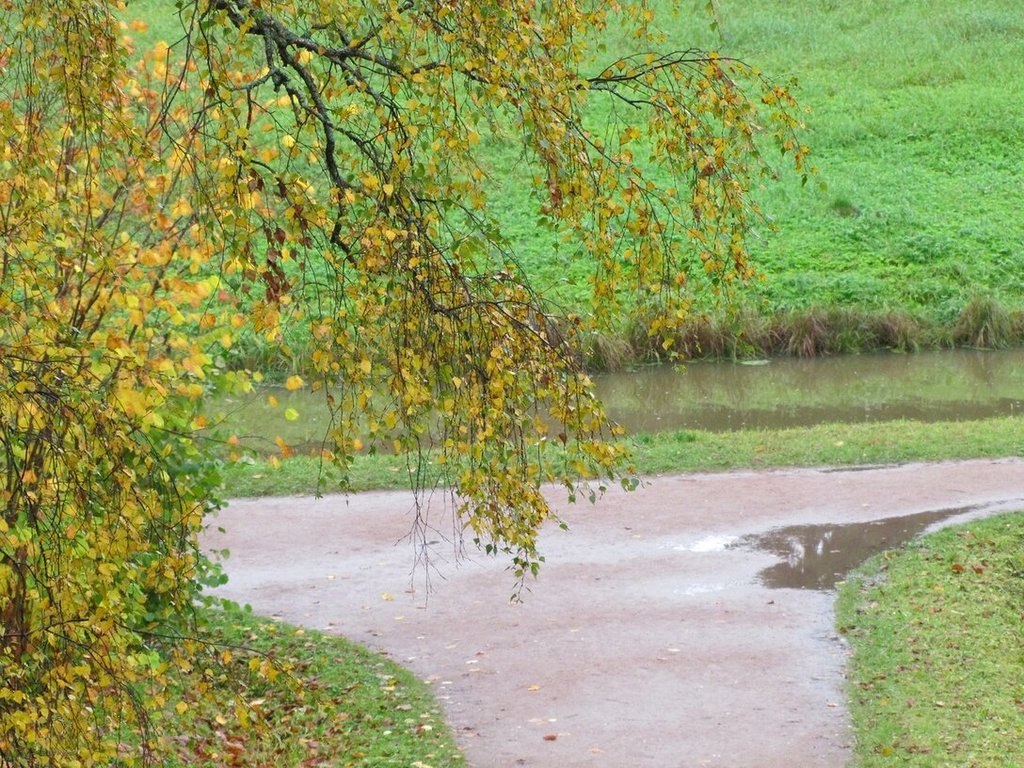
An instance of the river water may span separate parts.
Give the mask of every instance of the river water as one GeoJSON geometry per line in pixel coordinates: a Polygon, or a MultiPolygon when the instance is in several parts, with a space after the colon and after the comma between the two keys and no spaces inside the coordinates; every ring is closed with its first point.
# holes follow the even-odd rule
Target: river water
{"type": "Polygon", "coordinates": [[[665,367],[597,376],[597,386],[611,416],[635,433],[682,429],[721,431],[754,428],[785,428],[822,423],[880,421],[907,419],[927,421],[967,420],[1024,414],[1024,350],[998,351],[954,350],[908,354],[880,353],[801,360],[788,358],[747,364],[694,362],[681,370],[665,367]]]}
{"type": "MultiPolygon", "coordinates": [[[[882,353],[812,359],[779,359],[751,364],[693,362],[681,369],[665,366],[595,376],[595,383],[611,417],[633,433],[679,430],[725,431],[752,428],[780,428],[838,422],[884,421],[904,418],[929,421],[965,420],[1024,414],[1024,349],[998,352],[959,350],[908,354],[882,353]]],[[[273,438],[279,435],[301,451],[319,446],[329,422],[322,393],[288,392],[282,387],[264,387],[252,395],[209,403],[208,412],[228,414],[227,430],[239,434],[247,445],[258,450],[275,450],[273,438]],[[271,408],[266,399],[271,393],[280,404],[271,408]]]]}

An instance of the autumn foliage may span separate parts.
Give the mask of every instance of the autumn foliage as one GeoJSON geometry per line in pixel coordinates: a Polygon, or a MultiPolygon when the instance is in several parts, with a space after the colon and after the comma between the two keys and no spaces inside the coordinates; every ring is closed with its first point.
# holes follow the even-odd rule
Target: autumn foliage
{"type": "Polygon", "coordinates": [[[520,577],[537,569],[536,533],[550,514],[539,486],[558,481],[573,495],[619,478],[625,458],[573,350],[574,337],[613,317],[623,291],[639,291],[662,309],[654,325],[682,322],[695,284],[723,290],[753,274],[743,238],[758,214],[749,190],[773,170],[760,153],[774,147],[803,163],[790,94],[741,63],[693,51],[674,51],[654,34],[647,5],[594,2],[380,2],[209,0],[179,3],[182,37],[145,52],[132,49],[131,9],[111,0],[9,0],[0,6],[0,754],[4,764],[80,766],[158,760],[160,713],[174,715],[164,684],[169,665],[188,666],[165,639],[190,635],[188,618],[205,566],[195,540],[215,497],[216,475],[198,403],[209,388],[246,389],[248,374],[231,370],[230,351],[241,335],[277,347],[288,324],[305,324],[314,343],[308,368],[292,383],[322,390],[334,416],[323,454],[344,472],[357,450],[390,449],[439,465],[459,527],[489,550],[508,553],[520,577]],[[544,225],[591,253],[597,315],[553,318],[516,263],[515,246],[495,224],[479,147],[485,141],[517,141],[544,225]],[[630,32],[638,54],[601,64],[594,44],[608,25],[630,32]],[[588,126],[595,108],[613,115],[600,135],[588,126]]]}

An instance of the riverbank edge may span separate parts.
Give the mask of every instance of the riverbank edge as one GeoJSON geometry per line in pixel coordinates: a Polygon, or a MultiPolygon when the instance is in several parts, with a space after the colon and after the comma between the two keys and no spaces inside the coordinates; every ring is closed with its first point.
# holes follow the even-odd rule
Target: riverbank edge
{"type": "MultiPolygon", "coordinates": [[[[837,423],[777,430],[747,430],[731,432],[711,432],[684,430],[629,436],[633,464],[627,473],[638,476],[794,467],[872,465],[1017,456],[1024,445],[1024,417],[1001,417],[989,419],[930,423],[910,420],[872,423],[837,423]]],[[[317,456],[296,456],[283,460],[251,460],[225,465],[222,474],[222,496],[229,498],[333,493],[341,490],[340,477],[331,464],[317,456]]],[[[416,478],[430,488],[439,480],[428,453],[422,467],[409,455],[356,455],[345,488],[350,492],[409,488],[416,478]]]]}
{"type": "Polygon", "coordinates": [[[958,348],[999,349],[1024,345],[1024,310],[1010,308],[991,296],[977,295],[970,299],[953,319],[942,320],[904,309],[872,310],[840,305],[820,305],[768,314],[748,306],[705,313],[696,312],[681,323],[664,322],[654,310],[638,310],[619,330],[607,333],[594,332],[577,344],[577,354],[586,369],[596,372],[606,372],[670,360],[743,360],[788,357],[806,358],[885,351],[909,352],[958,348]]]}
{"type": "MultiPolygon", "coordinates": [[[[1010,307],[993,296],[979,294],[969,299],[954,318],[937,318],[925,313],[900,308],[879,310],[843,305],[819,305],[773,312],[745,304],[706,311],[693,311],[681,321],[664,318],[658,306],[635,307],[612,329],[578,329],[581,324],[557,312],[547,315],[552,344],[563,344],[584,370],[593,373],[613,372],[664,362],[743,360],[792,357],[805,358],[884,351],[910,352],[962,348],[993,350],[1024,346],[1024,308],[1010,307]]],[[[295,373],[308,374],[312,369],[312,347],[305,330],[298,330],[282,345],[271,347],[251,339],[239,338],[225,361],[231,369],[259,371],[270,381],[295,373]]]]}

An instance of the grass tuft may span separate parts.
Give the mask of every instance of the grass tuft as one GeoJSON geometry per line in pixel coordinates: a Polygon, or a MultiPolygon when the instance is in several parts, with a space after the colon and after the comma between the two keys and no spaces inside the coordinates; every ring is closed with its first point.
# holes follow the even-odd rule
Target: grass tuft
{"type": "Polygon", "coordinates": [[[921,345],[922,330],[919,321],[907,312],[901,311],[889,311],[872,318],[870,325],[874,344],[878,347],[904,352],[917,351],[921,345]]]}
{"type": "Polygon", "coordinates": [[[783,320],[785,334],[788,338],[785,347],[786,353],[803,358],[814,358],[831,353],[836,329],[830,321],[829,314],[824,310],[816,308],[804,313],[793,313],[783,320]]]}
{"type": "Polygon", "coordinates": [[[1008,347],[1014,340],[1014,323],[1010,314],[996,299],[986,296],[975,296],[968,302],[959,315],[953,330],[953,338],[955,343],[982,349],[996,349],[1008,347]]]}
{"type": "Polygon", "coordinates": [[[638,361],[639,356],[630,339],[626,335],[607,333],[595,333],[583,355],[584,364],[590,371],[617,371],[628,367],[638,361]]]}

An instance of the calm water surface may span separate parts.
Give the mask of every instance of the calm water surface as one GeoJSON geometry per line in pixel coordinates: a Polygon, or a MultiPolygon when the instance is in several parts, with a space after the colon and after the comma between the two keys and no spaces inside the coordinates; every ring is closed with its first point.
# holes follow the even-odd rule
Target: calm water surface
{"type": "Polygon", "coordinates": [[[780,359],[758,364],[690,363],[681,371],[663,366],[634,373],[617,373],[597,377],[597,385],[611,416],[634,432],[688,429],[723,431],[751,428],[780,428],[837,422],[885,421],[904,418],[926,421],[966,420],[1024,414],[1024,350],[992,352],[958,350],[909,354],[889,353],[843,356],[810,360],[780,359]]]}
{"type": "MultiPolygon", "coordinates": [[[[651,432],[683,429],[721,431],[751,428],[781,428],[819,423],[881,421],[905,418],[930,421],[961,420],[1024,414],[1024,350],[988,352],[962,350],[908,354],[871,354],[807,360],[781,359],[756,364],[690,363],[683,369],[660,367],[596,376],[596,386],[612,417],[633,432],[651,432]]],[[[223,400],[210,404],[210,411],[228,413],[228,427],[253,448],[273,450],[273,438],[278,435],[302,450],[317,448],[329,424],[323,393],[290,392],[278,387],[265,388],[249,397],[223,400]],[[266,404],[268,393],[281,402],[275,409],[266,404]],[[290,408],[298,418],[284,418],[290,408]]]]}

